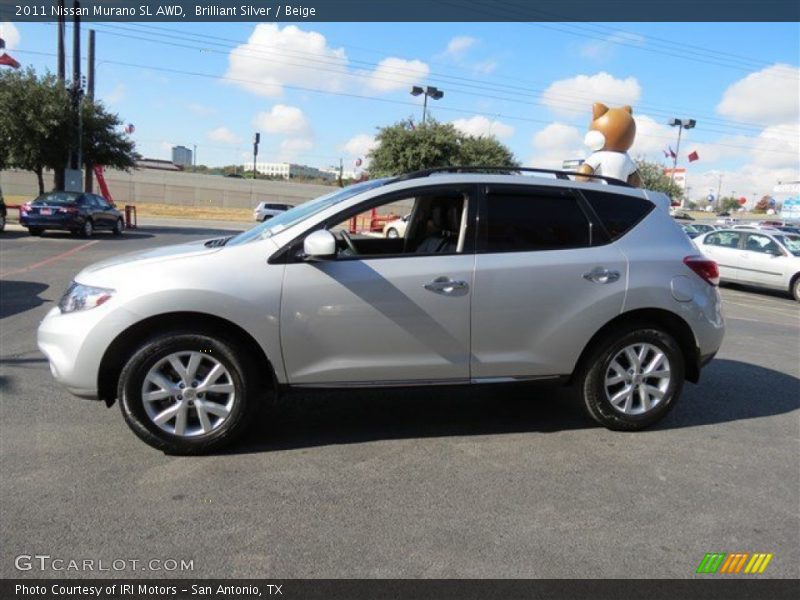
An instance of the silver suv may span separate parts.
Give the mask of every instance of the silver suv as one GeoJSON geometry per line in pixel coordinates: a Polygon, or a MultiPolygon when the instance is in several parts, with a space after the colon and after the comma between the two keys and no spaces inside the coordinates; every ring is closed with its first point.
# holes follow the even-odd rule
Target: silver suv
{"type": "Polygon", "coordinates": [[[259,406],[287,388],[393,386],[559,380],[574,387],[592,418],[611,429],[638,430],[661,419],[678,399],[685,381],[698,382],[701,367],[718,352],[724,333],[716,263],[700,255],[668,213],[669,199],[663,194],[632,188],[614,180],[574,181],[565,173],[535,170],[535,175],[433,170],[352,185],[293,208],[240,235],[140,252],[98,263],[83,270],[41,324],[37,338],[55,377],[75,395],[114,402],[118,397],[126,423],[144,442],[170,453],[191,454],[215,450],[241,436],[259,406]],[[375,208],[378,214],[410,214],[405,235],[394,239],[357,230],[375,208]]]}

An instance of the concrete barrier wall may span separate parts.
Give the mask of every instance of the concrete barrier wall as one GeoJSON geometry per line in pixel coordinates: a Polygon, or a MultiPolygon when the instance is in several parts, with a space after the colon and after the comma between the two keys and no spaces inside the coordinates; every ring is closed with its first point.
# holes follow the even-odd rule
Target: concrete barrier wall
{"type": "MultiPolygon", "coordinates": [[[[252,208],[261,201],[279,202],[295,205],[335,190],[332,186],[276,181],[238,179],[220,176],[168,171],[141,170],[128,173],[108,169],[106,178],[113,200],[119,204],[157,203],[203,207],[252,208]]],[[[38,195],[38,187],[35,174],[25,171],[7,170],[0,172],[0,185],[5,196],[24,196],[32,198],[38,195]]],[[[45,173],[45,186],[48,190],[52,183],[52,173],[45,173]]]]}

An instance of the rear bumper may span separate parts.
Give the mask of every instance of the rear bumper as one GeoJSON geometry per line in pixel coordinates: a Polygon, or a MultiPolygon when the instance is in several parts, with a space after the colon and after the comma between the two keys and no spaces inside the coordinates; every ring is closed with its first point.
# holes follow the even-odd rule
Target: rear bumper
{"type": "Polygon", "coordinates": [[[50,216],[34,215],[20,215],[20,224],[25,227],[30,228],[69,230],[78,229],[83,225],[84,219],[80,217],[76,217],[69,215],[54,215],[50,216]]]}

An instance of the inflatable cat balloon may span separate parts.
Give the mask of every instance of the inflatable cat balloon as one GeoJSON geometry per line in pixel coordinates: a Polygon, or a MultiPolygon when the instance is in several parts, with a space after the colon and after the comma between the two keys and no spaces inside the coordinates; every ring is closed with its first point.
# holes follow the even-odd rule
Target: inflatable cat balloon
{"type": "Polygon", "coordinates": [[[589,129],[584,142],[593,152],[578,169],[578,173],[600,175],[625,181],[634,186],[640,187],[641,183],[636,164],[627,153],[634,141],[637,126],[632,116],[632,109],[629,105],[621,108],[610,108],[601,103],[595,103],[592,108],[593,114],[589,129]]]}

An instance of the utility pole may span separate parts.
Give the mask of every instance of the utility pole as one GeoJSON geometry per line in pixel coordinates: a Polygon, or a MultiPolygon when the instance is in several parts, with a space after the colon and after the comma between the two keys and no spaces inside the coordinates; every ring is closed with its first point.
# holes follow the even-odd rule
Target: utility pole
{"type": "Polygon", "coordinates": [[[260,142],[260,133],[256,132],[254,136],[253,149],[253,179],[255,180],[257,177],[257,170],[256,166],[258,151],[258,146],[260,142]]]}
{"type": "Polygon", "coordinates": [[[717,195],[717,199],[718,207],[722,206],[721,205],[720,202],[721,196],[720,198],[723,176],[721,173],[719,176],[718,182],[717,195]]]}
{"type": "Polygon", "coordinates": [[[340,157],[339,162],[339,170],[338,183],[339,187],[343,187],[343,159],[344,158],[340,157]]]}
{"type": "Polygon", "coordinates": [[[81,97],[82,93],[81,84],[81,73],[80,24],[80,4],[79,0],[75,0],[74,5],[75,10],[73,26],[73,60],[72,87],[73,121],[74,129],[73,128],[72,151],[70,165],[70,169],[75,170],[81,170],[81,137],[82,132],[81,113],[81,97]]]}
{"type": "MultiPolygon", "coordinates": [[[[87,64],[87,97],[90,103],[94,102],[95,80],[95,30],[89,30],[88,35],[87,64]]],[[[93,190],[93,166],[87,162],[85,176],[85,191],[91,193],[93,190]]]]}
{"type": "Polygon", "coordinates": [[[63,84],[65,79],[65,48],[64,43],[65,29],[64,0],[59,0],[59,12],[57,26],[57,38],[58,42],[57,53],[57,73],[58,81],[63,84]]]}
{"type": "Polygon", "coordinates": [[[193,165],[196,170],[197,164],[197,146],[195,143],[193,146],[193,165]]]}

